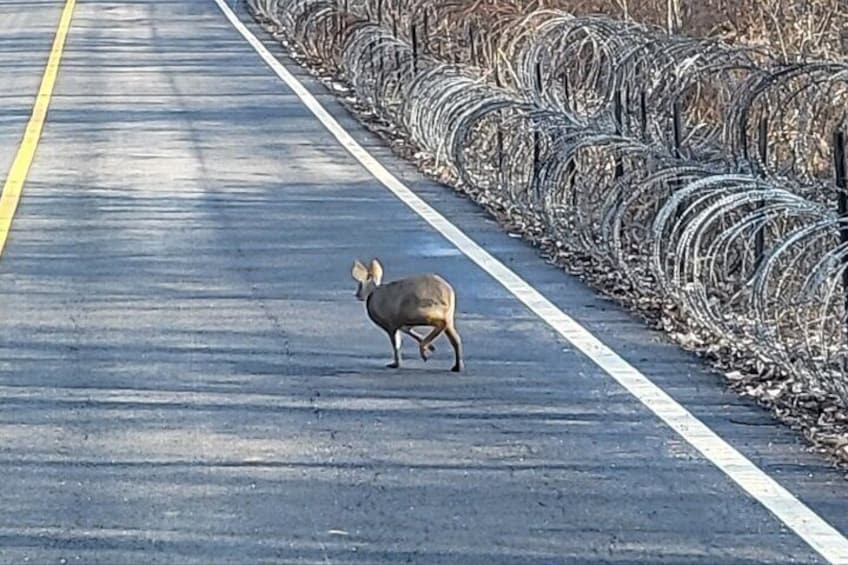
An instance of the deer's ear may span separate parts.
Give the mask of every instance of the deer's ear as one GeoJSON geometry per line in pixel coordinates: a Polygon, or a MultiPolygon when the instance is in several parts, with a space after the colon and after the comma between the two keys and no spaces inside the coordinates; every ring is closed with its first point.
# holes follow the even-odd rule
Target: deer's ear
{"type": "Polygon", "coordinates": [[[368,270],[371,276],[375,281],[379,283],[382,279],[383,273],[383,268],[381,264],[377,258],[373,258],[371,262],[368,270]]]}
{"type": "Polygon", "coordinates": [[[351,272],[353,279],[359,282],[364,282],[367,278],[369,273],[367,268],[357,259],[355,259],[352,268],[352,272],[351,272]]]}

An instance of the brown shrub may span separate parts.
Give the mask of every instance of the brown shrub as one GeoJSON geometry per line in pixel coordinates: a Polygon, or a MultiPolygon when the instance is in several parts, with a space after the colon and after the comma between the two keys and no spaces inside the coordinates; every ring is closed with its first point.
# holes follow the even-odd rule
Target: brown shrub
{"type": "Polygon", "coordinates": [[[525,4],[563,9],[579,15],[601,13],[618,18],[629,18],[642,23],[650,24],[695,37],[719,37],[727,41],[766,48],[791,60],[806,57],[840,59],[848,56],[848,27],[844,24],[848,16],[848,0],[538,0],[525,4]]]}

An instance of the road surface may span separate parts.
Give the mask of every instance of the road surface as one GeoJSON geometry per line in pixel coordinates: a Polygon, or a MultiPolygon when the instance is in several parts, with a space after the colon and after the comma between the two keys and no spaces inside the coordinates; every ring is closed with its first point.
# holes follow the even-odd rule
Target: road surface
{"type": "MultiPolygon", "coordinates": [[[[80,0],[76,7],[49,115],[0,266],[0,563],[628,563],[817,563],[823,558],[582,354],[578,352],[371,177],[334,139],[233,28],[212,0],[80,0]],[[352,258],[381,258],[388,279],[420,271],[438,271],[455,284],[459,297],[458,325],[467,352],[467,371],[458,376],[447,371],[453,360],[446,340],[426,365],[406,343],[406,369],[391,371],[389,341],[368,321],[349,274],[352,258]]],[[[361,128],[322,87],[272,47],[347,130],[426,201],[577,320],[841,532],[848,532],[844,478],[769,415],[725,390],[719,376],[617,307],[543,262],[531,248],[505,234],[476,206],[418,175],[361,128]]],[[[28,119],[63,4],[57,0],[0,3],[0,176],[8,169],[28,119]]]]}

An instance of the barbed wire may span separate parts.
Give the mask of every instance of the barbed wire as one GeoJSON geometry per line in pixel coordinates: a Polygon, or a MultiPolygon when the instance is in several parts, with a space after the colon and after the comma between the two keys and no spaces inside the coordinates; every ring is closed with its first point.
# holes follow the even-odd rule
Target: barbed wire
{"type": "Polygon", "coordinates": [[[779,64],[767,54],[710,41],[671,37],[647,27],[598,17],[580,18],[552,11],[523,13],[518,6],[500,2],[488,13],[486,3],[367,0],[249,0],[256,13],[286,30],[308,56],[343,73],[361,102],[382,119],[401,127],[407,137],[465,184],[496,197],[526,216],[543,218],[547,234],[592,258],[598,267],[614,271],[629,284],[634,299],[672,307],[676,321],[694,333],[714,339],[716,347],[737,348],[792,375],[807,393],[832,396],[848,407],[846,289],[848,262],[848,222],[835,211],[836,186],[825,175],[832,149],[822,144],[827,132],[842,126],[848,69],[839,63],[779,64]],[[767,136],[765,159],[750,148],[760,146],[760,136],[767,136]]]}

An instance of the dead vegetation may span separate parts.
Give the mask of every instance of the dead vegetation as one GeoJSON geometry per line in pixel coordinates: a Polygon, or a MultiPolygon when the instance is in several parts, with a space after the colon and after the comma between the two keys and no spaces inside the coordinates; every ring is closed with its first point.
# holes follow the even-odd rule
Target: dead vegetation
{"type": "Polygon", "coordinates": [[[523,2],[519,4],[520,9],[543,7],[560,9],[577,15],[604,14],[615,18],[634,21],[658,27],[668,31],[694,37],[717,38],[729,43],[769,49],[788,61],[809,58],[838,60],[848,56],[848,28],[845,24],[848,13],[848,3],[844,0],[541,0],[537,2],[523,2]]]}

